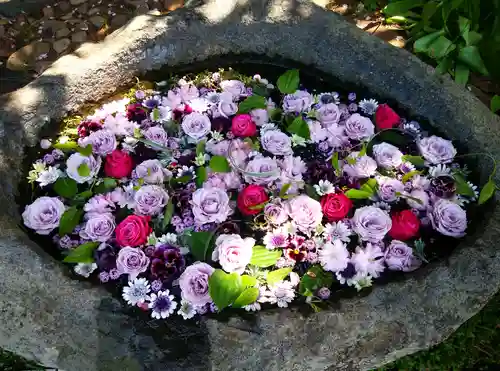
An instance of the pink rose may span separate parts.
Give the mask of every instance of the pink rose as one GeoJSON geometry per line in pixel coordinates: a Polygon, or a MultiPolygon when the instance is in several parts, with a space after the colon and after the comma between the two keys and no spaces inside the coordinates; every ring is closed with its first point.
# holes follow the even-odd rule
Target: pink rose
{"type": "Polygon", "coordinates": [[[252,255],[255,242],[254,238],[247,238],[243,239],[241,236],[234,234],[222,234],[217,239],[215,243],[216,247],[212,255],[212,260],[218,261],[224,270],[229,273],[234,272],[241,274],[244,272],[245,268],[250,262],[252,255]]]}
{"type": "Polygon", "coordinates": [[[245,137],[254,136],[256,133],[256,125],[252,119],[251,115],[247,114],[241,114],[235,116],[232,120],[232,125],[231,130],[234,135],[238,137],[245,137]]]}

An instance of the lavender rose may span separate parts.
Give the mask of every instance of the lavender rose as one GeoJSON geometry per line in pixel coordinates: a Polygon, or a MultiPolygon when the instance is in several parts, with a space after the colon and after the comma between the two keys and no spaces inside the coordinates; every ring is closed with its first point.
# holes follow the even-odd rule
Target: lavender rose
{"type": "Polygon", "coordinates": [[[276,180],[280,175],[280,170],[276,160],[268,157],[256,157],[248,162],[245,169],[244,176],[245,181],[252,184],[267,185],[276,180]]]}
{"type": "Polygon", "coordinates": [[[330,126],[326,129],[327,131],[327,141],[330,147],[334,148],[340,148],[349,143],[349,139],[346,134],[344,126],[340,126],[332,125],[334,126],[330,126]]]}
{"type": "Polygon", "coordinates": [[[318,143],[323,141],[327,139],[328,135],[328,131],[322,126],[320,122],[312,120],[308,120],[307,123],[309,127],[311,139],[314,143],[318,143]]]}
{"type": "Polygon", "coordinates": [[[405,243],[401,241],[393,240],[387,248],[385,252],[385,262],[390,270],[397,271],[409,272],[413,271],[417,269],[421,266],[422,262],[419,258],[413,255],[413,249],[405,243]]]}
{"type": "Polygon", "coordinates": [[[305,91],[297,90],[295,93],[286,95],[283,102],[283,108],[284,112],[289,113],[299,113],[305,111],[309,111],[310,108],[314,101],[314,100],[311,94],[305,91]]]}
{"type": "Polygon", "coordinates": [[[135,204],[135,210],[138,215],[148,215],[152,216],[159,215],[167,204],[169,200],[169,196],[165,190],[161,187],[157,185],[145,185],[140,188],[135,194],[134,198],[135,204]]]}
{"type": "Polygon", "coordinates": [[[80,138],[78,142],[81,147],[85,147],[89,144],[91,144],[93,152],[98,155],[103,156],[109,154],[115,150],[117,146],[116,136],[112,131],[103,129],[93,132],[87,137],[81,139],[80,138]]]}
{"type": "Polygon", "coordinates": [[[355,160],[355,163],[348,163],[344,165],[343,169],[346,174],[351,177],[358,178],[367,178],[375,174],[377,169],[377,162],[370,157],[366,155],[359,157],[359,152],[352,152],[348,157],[348,159],[352,159],[351,162],[355,160]]]}
{"type": "Polygon", "coordinates": [[[238,111],[238,106],[236,103],[232,102],[223,101],[218,104],[218,110],[220,114],[224,117],[228,118],[230,116],[235,115],[238,111]]]}
{"type": "Polygon", "coordinates": [[[179,285],[181,289],[181,297],[185,300],[196,306],[202,306],[212,301],[208,289],[208,279],[215,270],[215,269],[206,263],[196,262],[195,263],[187,267],[180,277],[179,280],[179,285]]]}
{"type": "Polygon", "coordinates": [[[255,109],[251,111],[250,110],[250,114],[252,118],[252,119],[256,125],[257,126],[263,126],[263,125],[268,123],[269,121],[269,117],[268,113],[266,109],[255,109]]]}
{"type": "Polygon", "coordinates": [[[66,207],[64,205],[58,198],[52,197],[44,197],[37,198],[32,204],[27,205],[22,215],[24,224],[29,228],[34,230],[37,234],[44,235],[50,234],[53,230],[59,226],[60,220],[62,215],[65,211],[66,207]]]}
{"type": "Polygon", "coordinates": [[[106,213],[100,214],[92,213],[86,223],[84,229],[80,233],[81,237],[94,241],[105,242],[111,238],[116,227],[115,220],[114,216],[110,213],[106,213]]]}
{"type": "Polygon", "coordinates": [[[410,194],[411,198],[406,199],[407,204],[411,207],[418,210],[426,210],[429,204],[429,200],[430,200],[429,196],[427,192],[421,189],[414,189],[410,194]],[[419,200],[421,202],[419,202],[415,200],[419,200]]]}
{"type": "Polygon", "coordinates": [[[393,178],[382,176],[377,177],[378,189],[378,195],[381,200],[385,202],[393,202],[397,201],[399,197],[398,193],[401,194],[404,192],[404,185],[400,180],[393,178]]]}
{"type": "Polygon", "coordinates": [[[235,272],[241,274],[244,272],[245,268],[250,262],[252,255],[255,242],[253,238],[243,238],[236,234],[221,234],[216,240],[215,245],[215,249],[212,255],[212,260],[218,261],[224,270],[229,273],[235,272]]]}
{"type": "Polygon", "coordinates": [[[199,91],[197,87],[190,83],[186,83],[186,84],[181,85],[179,91],[181,97],[184,102],[188,102],[194,99],[199,97],[199,91]]]}
{"type": "Polygon", "coordinates": [[[222,89],[223,92],[228,92],[229,94],[230,92],[233,97],[233,99],[237,99],[241,96],[246,94],[246,88],[243,82],[242,82],[238,80],[223,80],[225,81],[221,81],[220,85],[222,89]]]}
{"type": "Polygon", "coordinates": [[[357,209],[351,221],[353,230],[357,233],[362,240],[372,242],[378,242],[382,240],[392,227],[392,223],[391,219],[387,213],[379,208],[372,206],[365,206],[357,209]]]}
{"type": "Polygon", "coordinates": [[[149,266],[150,260],[141,249],[137,248],[129,247],[124,247],[119,250],[116,262],[117,267],[119,274],[128,274],[129,281],[133,281],[139,274],[145,272],[149,266]]]}
{"type": "Polygon", "coordinates": [[[93,179],[98,173],[102,163],[101,157],[88,156],[84,156],[79,153],[74,153],[67,159],[66,163],[67,169],[66,171],[69,177],[74,180],[78,183],[84,183],[93,179]],[[88,169],[87,173],[82,172],[82,168],[88,169]],[[79,175],[81,174],[88,174],[86,175],[79,175]]]}
{"type": "Polygon", "coordinates": [[[451,141],[442,138],[437,136],[432,136],[420,139],[417,143],[420,152],[426,161],[433,165],[439,164],[450,163],[454,158],[457,152],[453,145],[451,141]]]}
{"type": "Polygon", "coordinates": [[[380,167],[388,169],[399,167],[402,163],[402,159],[403,153],[396,147],[388,143],[384,143],[378,144],[373,146],[373,154],[377,163],[378,163],[380,167]]]}
{"type": "Polygon", "coordinates": [[[166,175],[171,176],[171,174],[168,170],[164,169],[160,161],[155,159],[144,161],[136,167],[132,174],[134,178],[139,179],[143,179],[145,183],[150,184],[161,184],[164,182],[166,175]]]}
{"type": "Polygon", "coordinates": [[[341,117],[340,111],[338,107],[335,103],[328,103],[330,104],[322,105],[317,111],[317,117],[320,122],[326,127],[339,124],[340,119],[340,115],[341,117]]]}
{"type": "Polygon", "coordinates": [[[344,130],[346,134],[350,139],[357,140],[366,140],[373,136],[375,127],[371,120],[356,113],[349,117],[346,121],[344,130]]]}
{"type": "Polygon", "coordinates": [[[284,223],[288,220],[288,214],[285,209],[284,205],[282,204],[280,200],[276,200],[272,202],[269,202],[264,208],[264,215],[267,221],[275,225],[280,225],[284,223]]]}
{"type": "Polygon", "coordinates": [[[196,141],[199,141],[203,138],[210,132],[211,128],[211,124],[210,119],[205,115],[197,112],[193,112],[183,117],[181,126],[185,134],[196,141]]]}
{"type": "Polygon", "coordinates": [[[196,223],[203,224],[214,222],[215,223],[223,223],[232,212],[232,210],[229,205],[229,196],[225,191],[219,188],[212,188],[208,189],[204,188],[200,188],[193,193],[192,199],[190,202],[192,206],[192,210],[196,223]]]}
{"type": "Polygon", "coordinates": [[[261,137],[262,147],[266,150],[274,155],[287,156],[293,153],[291,145],[291,138],[284,133],[278,130],[267,130],[261,137]]]}
{"type": "Polygon", "coordinates": [[[464,236],[467,225],[467,216],[465,211],[458,205],[448,200],[443,199],[439,199],[433,206],[432,212],[428,214],[434,229],[444,235],[458,238],[464,236]]]}
{"type": "Polygon", "coordinates": [[[323,217],[321,205],[319,202],[305,195],[300,195],[289,200],[286,204],[286,209],[288,214],[292,220],[292,225],[301,231],[307,234],[313,231],[321,222],[323,217]]]}
{"type": "Polygon", "coordinates": [[[159,126],[154,126],[142,131],[142,132],[145,138],[161,146],[166,147],[168,144],[168,135],[166,131],[161,127],[159,126]]]}
{"type": "Polygon", "coordinates": [[[94,213],[99,214],[106,213],[110,213],[115,211],[115,205],[111,193],[106,194],[101,194],[94,196],[88,200],[84,207],[84,211],[88,214],[94,213]]]}

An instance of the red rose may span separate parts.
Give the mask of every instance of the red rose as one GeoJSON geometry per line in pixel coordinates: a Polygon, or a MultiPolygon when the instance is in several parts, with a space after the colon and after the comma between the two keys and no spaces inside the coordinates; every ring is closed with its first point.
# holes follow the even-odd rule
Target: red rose
{"type": "Polygon", "coordinates": [[[261,212],[262,208],[253,209],[252,207],[262,204],[270,199],[269,198],[265,190],[265,188],[259,185],[249,185],[239,193],[237,200],[237,205],[242,214],[247,216],[251,215],[255,215],[261,212]]]}
{"type": "Polygon", "coordinates": [[[389,234],[392,238],[397,240],[404,241],[412,238],[417,236],[419,231],[420,225],[420,221],[416,215],[410,210],[404,210],[400,212],[395,212],[392,216],[392,227],[389,232],[389,234]]]}
{"type": "Polygon", "coordinates": [[[104,171],[106,176],[120,179],[121,178],[127,177],[131,174],[133,166],[133,162],[131,156],[125,152],[120,150],[114,150],[112,153],[106,156],[105,163],[104,171]]]}
{"type": "Polygon", "coordinates": [[[249,114],[241,114],[236,116],[232,119],[232,123],[231,132],[237,137],[248,137],[256,135],[256,125],[249,114]]]}
{"type": "Polygon", "coordinates": [[[338,221],[346,217],[353,205],[351,200],[342,193],[336,194],[328,194],[322,197],[321,201],[321,205],[324,216],[331,222],[334,221],[338,221]]]}
{"type": "Polygon", "coordinates": [[[391,108],[386,104],[382,104],[378,106],[375,117],[376,124],[379,129],[389,129],[399,125],[400,121],[400,116],[391,108]]]}
{"type": "Polygon", "coordinates": [[[128,246],[132,247],[136,247],[144,244],[147,242],[148,236],[152,231],[152,229],[149,225],[149,221],[151,220],[151,216],[143,216],[131,215],[126,217],[122,222],[118,224],[115,230],[117,244],[122,247],[128,246]]]}

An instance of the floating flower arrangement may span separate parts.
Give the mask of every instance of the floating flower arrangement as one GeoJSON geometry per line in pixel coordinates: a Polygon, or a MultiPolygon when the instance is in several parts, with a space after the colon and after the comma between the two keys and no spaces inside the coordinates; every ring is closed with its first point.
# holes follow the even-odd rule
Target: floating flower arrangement
{"type": "Polygon", "coordinates": [[[355,92],[344,96],[334,92],[312,93],[300,87],[298,70],[289,70],[278,79],[276,87],[258,75],[250,77],[223,70],[191,79],[183,78],[172,84],[158,83],[155,90],[135,89],[128,97],[105,104],[79,121],[78,127],[53,140],[41,140],[41,157],[34,163],[27,180],[33,185],[33,201],[22,212],[23,224],[37,234],[50,237],[77,275],[119,286],[125,303],[149,312],[153,318],[163,319],[180,314],[184,319],[225,310],[257,311],[266,306],[286,307],[301,299],[317,309],[340,287],[367,288],[389,271],[413,272],[426,262],[425,250],[432,247],[433,236],[460,238],[467,234],[467,205],[486,202],[497,188],[491,179],[479,196],[477,187],[467,180],[470,171],[457,161],[457,151],[450,140],[426,133],[417,122],[404,120],[390,106],[371,99],[357,99],[355,92]]]}

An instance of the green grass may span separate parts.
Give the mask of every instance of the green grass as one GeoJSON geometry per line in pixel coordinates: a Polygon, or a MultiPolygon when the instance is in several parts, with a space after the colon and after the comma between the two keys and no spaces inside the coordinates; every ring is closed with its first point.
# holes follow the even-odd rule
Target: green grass
{"type": "MultiPolygon", "coordinates": [[[[454,370],[472,370],[476,371],[485,370],[500,370],[500,293],[498,293],[479,314],[472,318],[458,329],[448,340],[432,348],[401,359],[377,371],[389,371],[412,370],[416,371],[427,370],[437,371],[454,370]]],[[[0,349],[0,371],[22,371],[41,370],[40,367],[10,353],[0,349]]]]}
{"type": "Polygon", "coordinates": [[[403,358],[379,370],[379,371],[412,370],[418,371],[423,370],[441,371],[448,370],[500,370],[500,293],[498,293],[481,312],[462,325],[449,339],[427,351],[422,351],[403,358]]]}

